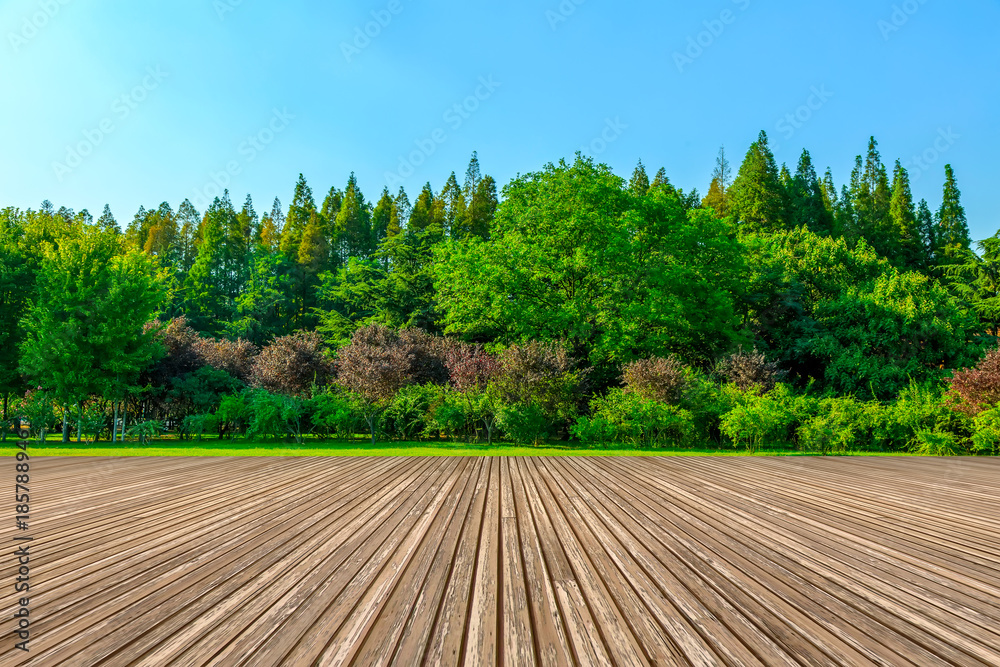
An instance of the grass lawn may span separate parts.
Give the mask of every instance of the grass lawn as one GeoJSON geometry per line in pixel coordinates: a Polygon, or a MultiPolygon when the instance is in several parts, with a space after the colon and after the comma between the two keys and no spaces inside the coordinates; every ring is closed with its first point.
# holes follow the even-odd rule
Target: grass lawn
{"type": "MultiPolygon", "coordinates": [[[[65,444],[50,440],[44,444],[33,440],[29,446],[29,454],[37,457],[60,456],[98,456],[102,457],[125,456],[174,456],[179,457],[202,456],[280,457],[295,456],[303,457],[322,456],[747,456],[743,450],[712,448],[648,449],[622,448],[619,444],[611,448],[590,447],[575,443],[550,443],[537,447],[500,444],[495,445],[436,442],[383,442],[373,446],[367,441],[339,442],[311,440],[302,445],[277,441],[256,441],[207,439],[200,442],[160,439],[144,446],[135,441],[111,445],[105,442],[90,446],[73,442],[65,444]]],[[[774,448],[760,451],[754,456],[805,456],[812,455],[793,450],[774,448]]],[[[18,451],[14,443],[8,440],[0,449],[0,456],[12,456],[18,451]]],[[[872,456],[884,455],[898,456],[906,454],[883,454],[860,452],[855,455],[872,456]]]]}

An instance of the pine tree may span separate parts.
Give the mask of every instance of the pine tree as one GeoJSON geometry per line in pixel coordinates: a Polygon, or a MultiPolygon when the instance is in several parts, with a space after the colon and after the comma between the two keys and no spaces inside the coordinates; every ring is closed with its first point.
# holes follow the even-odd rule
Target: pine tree
{"type": "Polygon", "coordinates": [[[712,179],[708,193],[702,202],[702,205],[712,208],[720,218],[727,217],[731,211],[729,199],[731,184],[731,166],[726,156],[724,145],[719,149],[712,175],[712,179]]]}
{"type": "Polygon", "coordinates": [[[432,233],[435,226],[440,227],[440,223],[435,218],[435,200],[430,183],[426,183],[414,204],[407,226],[407,233],[411,235],[419,235],[430,231],[432,233]]]}
{"type": "Polygon", "coordinates": [[[745,230],[753,232],[778,230],[785,226],[785,211],[784,192],[774,157],[769,147],[766,133],[762,130],[758,139],[750,147],[731,188],[730,201],[731,210],[745,230]]]}
{"type": "Polygon", "coordinates": [[[225,205],[220,198],[216,198],[205,215],[201,228],[201,241],[198,246],[197,256],[184,284],[185,291],[184,310],[194,329],[214,335],[232,311],[232,303],[229,299],[224,271],[224,245],[225,241],[224,214],[225,205]]]}
{"type": "Polygon", "coordinates": [[[649,177],[643,164],[640,158],[629,183],[629,191],[635,196],[643,196],[648,192],[650,185],[649,177]]]}
{"type": "Polygon", "coordinates": [[[480,180],[474,207],[470,212],[470,223],[471,233],[484,239],[489,239],[497,208],[499,204],[498,200],[496,183],[492,176],[486,175],[480,180]]]}
{"type": "Polygon", "coordinates": [[[713,178],[710,185],[709,191],[702,201],[702,205],[715,211],[715,214],[720,218],[726,217],[726,212],[728,208],[726,204],[726,199],[720,182],[718,178],[713,178]]]}
{"type": "Polygon", "coordinates": [[[117,233],[121,233],[117,222],[113,215],[109,205],[106,204],[104,208],[102,216],[98,220],[98,226],[107,230],[113,230],[117,233]]]}
{"type": "Polygon", "coordinates": [[[377,247],[386,237],[392,221],[394,205],[393,199],[389,192],[387,187],[385,187],[382,194],[373,211],[371,224],[374,244],[377,247]]]}
{"type": "Polygon", "coordinates": [[[404,229],[409,225],[409,221],[412,211],[412,206],[406,192],[402,186],[399,190],[394,201],[396,208],[396,213],[400,230],[404,229]]]}
{"type": "Polygon", "coordinates": [[[913,270],[920,270],[924,264],[924,254],[917,222],[917,217],[912,195],[908,173],[897,159],[894,167],[890,215],[893,225],[893,232],[898,244],[898,255],[894,258],[890,258],[897,266],[913,270]]]}
{"type": "Polygon", "coordinates": [[[828,167],[822,180],[820,185],[824,206],[831,228],[831,234],[839,236],[842,235],[842,230],[838,226],[836,220],[836,214],[839,204],[838,194],[834,183],[831,169],[828,167]]]}
{"type": "Polygon", "coordinates": [[[937,231],[933,214],[930,209],[926,199],[921,199],[917,207],[916,218],[916,224],[920,235],[923,265],[924,271],[933,266],[936,261],[937,256],[938,242],[937,231]]]}
{"type": "Polygon", "coordinates": [[[344,266],[350,258],[368,259],[374,251],[370,210],[358,185],[354,173],[352,173],[347,184],[340,209],[337,214],[334,227],[340,243],[337,249],[339,264],[344,266]]]}
{"type": "MultiPolygon", "coordinates": [[[[125,234],[125,241],[128,247],[139,250],[141,250],[145,247],[149,224],[149,216],[147,211],[144,206],[141,206],[126,229],[125,234]]],[[[39,213],[45,213],[44,207],[39,213]]],[[[61,217],[55,215],[52,217],[61,217]]],[[[51,202],[49,206],[51,209],[51,202]]]]}
{"type": "Polygon", "coordinates": [[[201,216],[189,200],[185,199],[180,206],[177,213],[179,228],[177,247],[177,267],[180,281],[183,282],[193,266],[197,256],[200,234],[201,216]]]}
{"type": "Polygon", "coordinates": [[[961,196],[951,164],[946,164],[945,169],[946,180],[944,185],[942,203],[936,216],[937,230],[937,246],[939,250],[939,264],[945,264],[963,261],[970,250],[971,242],[969,229],[964,208],[961,203],[961,196]]]}
{"type": "Polygon", "coordinates": [[[280,200],[276,197],[273,203],[271,212],[263,216],[261,222],[259,235],[254,239],[255,244],[270,252],[278,252],[280,245],[281,231],[284,225],[285,217],[280,200]]]}
{"type": "Polygon", "coordinates": [[[285,223],[282,229],[282,236],[280,244],[280,250],[287,258],[292,259],[296,258],[305,228],[309,221],[311,215],[316,209],[312,191],[301,173],[296,184],[292,203],[289,208],[285,223]]]}
{"type": "Polygon", "coordinates": [[[665,168],[661,167],[658,170],[650,187],[653,188],[668,186],[670,185],[670,182],[666,172],[665,168]]]}
{"type": "Polygon", "coordinates": [[[804,226],[815,233],[825,236],[832,234],[833,222],[832,211],[824,197],[823,185],[817,175],[808,151],[804,149],[800,156],[795,175],[791,179],[788,187],[789,215],[790,222],[793,227],[804,226]]]}
{"type": "Polygon", "coordinates": [[[893,232],[893,225],[890,213],[891,193],[887,171],[877,150],[878,142],[871,136],[866,157],[862,160],[861,156],[856,157],[855,169],[852,173],[851,198],[855,214],[855,223],[854,234],[855,238],[864,238],[882,256],[894,256],[898,251],[893,232]]]}
{"type": "Polygon", "coordinates": [[[310,276],[316,276],[328,267],[330,260],[330,247],[323,230],[320,214],[313,211],[305,228],[299,248],[297,259],[298,264],[305,273],[310,276]]]}
{"type": "Polygon", "coordinates": [[[469,214],[463,190],[458,184],[456,176],[452,171],[438,198],[443,208],[444,228],[445,234],[450,237],[459,239],[467,237],[471,231],[470,226],[469,214]]]}

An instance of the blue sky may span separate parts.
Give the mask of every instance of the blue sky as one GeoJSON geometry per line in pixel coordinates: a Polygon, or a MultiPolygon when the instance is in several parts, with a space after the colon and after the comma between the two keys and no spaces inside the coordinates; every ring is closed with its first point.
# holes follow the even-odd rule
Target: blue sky
{"type": "Polygon", "coordinates": [[[462,176],[472,150],[500,184],[582,149],[627,178],[640,157],[652,173],[662,165],[676,186],[706,191],[718,146],[725,144],[735,170],[759,130],[767,130],[779,160],[793,169],[802,148],[808,148],[821,171],[831,166],[838,189],[849,177],[853,161],[874,134],[887,164],[902,158],[910,168],[916,194],[938,207],[945,163],[955,167],[974,238],[990,236],[1000,227],[995,160],[999,154],[1000,0],[880,0],[804,3],[733,0],[611,3],[604,0],[558,0],[457,3],[380,0],[331,4],[310,0],[175,0],[150,4],[116,0],[8,0],[0,6],[0,62],[5,102],[0,109],[0,206],[37,207],[43,199],[98,215],[106,202],[122,224],[139,208],[192,199],[201,210],[222,183],[239,204],[249,192],[261,212],[278,196],[287,207],[298,172],[304,172],[319,200],[332,184],[342,188],[352,170],[370,200],[386,185],[404,185],[412,198],[427,180],[438,191],[452,169],[462,176]]]}

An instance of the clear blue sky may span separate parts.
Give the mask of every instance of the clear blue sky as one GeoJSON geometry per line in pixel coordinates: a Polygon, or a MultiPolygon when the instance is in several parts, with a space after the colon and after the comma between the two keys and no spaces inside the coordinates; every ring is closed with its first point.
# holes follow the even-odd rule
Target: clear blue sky
{"type": "Polygon", "coordinates": [[[793,169],[801,148],[808,147],[821,171],[830,165],[839,189],[873,133],[887,163],[925,153],[933,159],[923,168],[911,163],[915,194],[938,207],[945,163],[955,166],[974,239],[989,236],[1000,228],[996,159],[1000,152],[1000,38],[1000,0],[855,0],[815,3],[732,0],[612,3],[605,0],[509,0],[489,3],[372,1],[333,4],[311,0],[175,0],[153,3],[118,0],[7,0],[0,8],[0,62],[5,102],[0,108],[0,205],[37,208],[42,199],[98,215],[106,202],[124,225],[138,209],[214,193],[213,179],[228,183],[237,204],[250,192],[260,212],[278,195],[287,207],[298,172],[304,172],[319,200],[332,184],[342,188],[352,170],[369,200],[376,197],[423,140],[412,174],[401,180],[412,198],[426,180],[438,191],[452,169],[462,176],[472,150],[500,184],[584,148],[627,178],[640,157],[652,173],[663,165],[676,186],[706,191],[718,147],[725,144],[735,169],[761,128],[777,143],[776,157],[793,169]],[[354,41],[376,12],[386,26],[368,25],[374,39],[354,41]],[[676,61],[699,38],[703,45],[689,63],[676,61]],[[782,120],[797,111],[805,122],[782,120]],[[68,146],[89,154],[75,159],[68,146]],[[464,100],[472,111],[453,111],[464,100]]]}

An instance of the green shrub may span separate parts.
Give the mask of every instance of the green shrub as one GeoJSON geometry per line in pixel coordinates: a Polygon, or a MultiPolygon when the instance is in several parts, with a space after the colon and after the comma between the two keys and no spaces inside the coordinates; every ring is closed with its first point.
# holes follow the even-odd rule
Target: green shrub
{"type": "Polygon", "coordinates": [[[572,430],[575,436],[586,442],[618,442],[640,447],[680,446],[689,442],[694,429],[692,414],[688,411],[667,403],[647,398],[628,390],[613,389],[604,397],[595,398],[591,403],[591,416],[578,418],[572,430]]]}
{"type": "MultiPolygon", "coordinates": [[[[806,416],[808,402],[796,399],[787,385],[779,384],[767,394],[760,395],[753,389],[745,393],[736,389],[736,404],[721,417],[720,431],[737,447],[742,446],[750,453],[757,451],[765,444],[787,443],[793,440],[795,428],[806,416]]],[[[732,389],[727,389],[725,393],[732,395],[732,389]]]]}
{"type": "Polygon", "coordinates": [[[322,429],[327,433],[333,433],[337,439],[349,440],[353,437],[364,420],[356,400],[349,393],[333,390],[319,394],[312,399],[312,421],[314,425],[322,429]]]}
{"type": "Polygon", "coordinates": [[[995,407],[979,413],[975,418],[973,433],[971,439],[973,452],[997,455],[1000,451],[1000,408],[995,407]]]}
{"type": "Polygon", "coordinates": [[[383,415],[383,422],[387,433],[402,441],[408,441],[421,438],[420,436],[433,430],[432,406],[440,402],[442,389],[432,384],[410,385],[403,388],[396,393],[383,415]]]}
{"type": "Polygon", "coordinates": [[[910,451],[923,456],[956,456],[962,453],[958,436],[947,431],[941,430],[920,429],[915,434],[910,445],[910,451]]]}
{"type": "Polygon", "coordinates": [[[497,424],[512,442],[523,445],[529,444],[538,445],[550,436],[552,428],[552,423],[543,407],[533,402],[502,406],[497,416],[497,424]]]}
{"type": "Polygon", "coordinates": [[[161,421],[155,420],[148,420],[143,422],[135,423],[127,432],[128,435],[138,437],[141,444],[147,444],[148,440],[163,433],[165,429],[164,425],[161,421]]]}
{"type": "Polygon", "coordinates": [[[804,421],[798,432],[799,445],[803,450],[818,452],[825,455],[833,452],[841,453],[865,448],[870,441],[870,422],[865,404],[852,397],[820,398],[815,407],[816,413],[804,421]]]}
{"type": "Polygon", "coordinates": [[[197,414],[185,417],[183,421],[183,425],[185,432],[197,435],[197,440],[201,441],[205,432],[209,432],[218,431],[220,423],[218,417],[214,414],[197,414]]]}

